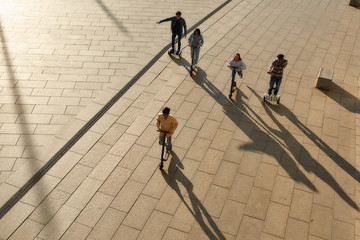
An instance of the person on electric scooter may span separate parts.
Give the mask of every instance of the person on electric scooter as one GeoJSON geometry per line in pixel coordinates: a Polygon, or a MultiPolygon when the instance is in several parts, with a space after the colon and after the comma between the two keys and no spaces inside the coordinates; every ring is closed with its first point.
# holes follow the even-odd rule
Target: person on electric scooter
{"type": "Polygon", "coordinates": [[[162,111],[163,112],[158,114],[157,123],[157,131],[160,132],[159,135],[159,144],[162,145],[165,140],[165,135],[163,131],[167,131],[166,135],[167,141],[165,145],[166,147],[166,153],[169,154],[172,149],[171,138],[178,125],[178,122],[175,117],[170,114],[170,108],[166,107],[165,106],[162,110],[162,111]]]}
{"type": "Polygon", "coordinates": [[[179,55],[181,52],[181,40],[183,32],[184,29],[184,37],[186,38],[187,33],[187,29],[186,22],[181,16],[181,12],[179,11],[177,11],[175,16],[161,20],[162,21],[157,22],[157,24],[159,24],[163,22],[171,21],[172,41],[172,48],[170,52],[171,54],[174,53],[175,49],[175,39],[177,35],[178,37],[178,50],[176,54],[179,55]]]}
{"type": "Polygon", "coordinates": [[[272,91],[274,88],[274,99],[276,99],[277,95],[278,92],[282,81],[283,73],[284,68],[287,66],[288,62],[284,57],[284,55],[282,54],[278,54],[276,59],[272,62],[268,69],[267,73],[271,75],[269,83],[268,95],[267,98],[272,94],[272,91]],[[275,83],[276,84],[275,89],[274,87],[275,83]]]}
{"type": "Polygon", "coordinates": [[[233,59],[228,61],[227,63],[227,67],[229,67],[232,72],[232,77],[231,92],[234,92],[236,87],[236,83],[235,78],[237,72],[241,79],[243,76],[243,75],[242,71],[246,69],[246,65],[245,64],[241,58],[239,53],[236,53],[233,59]]]}

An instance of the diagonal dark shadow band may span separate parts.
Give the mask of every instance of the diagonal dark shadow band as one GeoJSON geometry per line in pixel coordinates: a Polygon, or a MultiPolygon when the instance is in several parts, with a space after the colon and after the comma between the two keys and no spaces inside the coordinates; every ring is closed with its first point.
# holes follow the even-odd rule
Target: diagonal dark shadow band
{"type": "MultiPolygon", "coordinates": [[[[125,94],[131,86],[132,86],[150,69],[153,64],[157,62],[164,53],[165,54],[172,44],[168,44],[155,56],[150,60],[148,64],[143,67],[114,97],[96,114],[53,156],[37,173],[16,192],[0,209],[0,219],[37,183],[61,158],[98,120],[125,94]]],[[[196,28],[232,1],[233,0],[227,0],[222,4],[204,17],[190,28],[189,27],[189,32],[193,31],[196,28]]]]}

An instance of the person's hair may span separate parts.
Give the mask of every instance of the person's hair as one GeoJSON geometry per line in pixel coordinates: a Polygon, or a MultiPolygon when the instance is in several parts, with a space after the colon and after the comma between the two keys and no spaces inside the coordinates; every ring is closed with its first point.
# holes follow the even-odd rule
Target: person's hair
{"type": "Polygon", "coordinates": [[[237,56],[239,56],[239,61],[242,60],[239,53],[236,53],[233,59],[235,62],[235,56],[239,55],[237,56]]]}
{"type": "Polygon", "coordinates": [[[182,12],[178,11],[177,10],[176,15],[180,15],[181,17],[181,13],[182,12]]]}
{"type": "Polygon", "coordinates": [[[278,54],[277,57],[279,59],[283,59],[284,57],[284,55],[282,54],[278,54]]]}
{"type": "Polygon", "coordinates": [[[197,32],[199,35],[200,37],[201,33],[201,32],[199,28],[196,28],[194,31],[195,34],[197,32]]]}
{"type": "Polygon", "coordinates": [[[162,113],[165,114],[170,114],[170,109],[171,108],[165,107],[162,109],[162,113]]]}

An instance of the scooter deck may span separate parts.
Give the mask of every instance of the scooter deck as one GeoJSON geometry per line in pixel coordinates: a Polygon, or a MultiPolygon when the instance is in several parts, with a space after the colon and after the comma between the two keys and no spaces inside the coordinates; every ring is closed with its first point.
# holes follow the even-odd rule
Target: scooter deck
{"type": "Polygon", "coordinates": [[[169,56],[173,56],[176,57],[176,56],[180,58],[182,58],[182,52],[181,50],[179,54],[176,54],[176,52],[171,53],[171,51],[170,53],[171,49],[169,50],[168,51],[169,56]]]}
{"type": "Polygon", "coordinates": [[[265,93],[263,99],[264,102],[269,101],[273,102],[277,102],[277,104],[280,104],[280,95],[274,96],[276,95],[271,94],[270,96],[268,93],[265,93]]]}

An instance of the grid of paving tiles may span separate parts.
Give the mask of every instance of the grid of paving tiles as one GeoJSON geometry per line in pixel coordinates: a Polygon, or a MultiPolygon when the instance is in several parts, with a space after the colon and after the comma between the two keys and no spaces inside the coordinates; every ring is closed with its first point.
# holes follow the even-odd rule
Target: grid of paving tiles
{"type": "Polygon", "coordinates": [[[185,52],[185,59],[170,61],[166,55],[132,87],[119,101],[0,222],[1,238],[20,239],[260,239],[357,239],[360,235],[358,227],[359,186],[358,182],[359,116],[359,70],[360,60],[359,25],[360,15],[358,10],[350,7],[343,1],[324,0],[320,1],[261,0],[236,2],[223,10],[227,13],[218,20],[206,22],[203,26],[206,43],[202,49],[198,72],[193,79],[188,73],[189,54],[185,52]],[[171,161],[167,162],[164,173],[158,170],[159,148],[154,124],[156,115],[164,105],[170,106],[180,125],[174,137],[174,151],[171,161]],[[269,78],[264,70],[277,52],[283,52],[289,61],[281,91],[282,105],[263,104],[261,99],[269,78]],[[224,64],[237,51],[241,53],[248,66],[243,80],[238,80],[239,89],[234,102],[227,99],[230,75],[224,64]],[[331,92],[323,92],[313,88],[314,80],[320,67],[334,69],[334,83],[331,92]]]}
{"type": "Polygon", "coordinates": [[[1,16],[0,29],[1,33],[0,114],[0,184],[4,182],[16,171],[29,161],[30,157],[36,157],[53,138],[56,133],[62,130],[67,123],[97,97],[113,82],[126,82],[147,63],[145,57],[158,50],[156,43],[169,42],[169,24],[156,25],[156,21],[172,15],[179,7],[187,16],[186,21],[190,27],[223,2],[215,0],[202,0],[191,3],[184,1],[116,1],[110,0],[82,1],[20,1],[1,1],[0,6],[1,16]]]}

